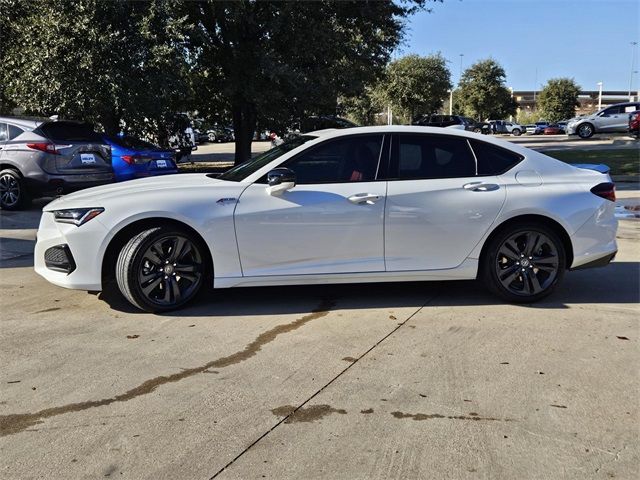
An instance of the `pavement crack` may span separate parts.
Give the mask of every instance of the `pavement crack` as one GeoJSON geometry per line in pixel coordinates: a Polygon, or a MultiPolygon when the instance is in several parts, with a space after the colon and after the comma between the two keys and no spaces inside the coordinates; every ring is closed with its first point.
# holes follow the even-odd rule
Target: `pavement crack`
{"type": "MultiPolygon", "coordinates": [[[[219,476],[223,472],[239,459],[253,447],[278,427],[284,423],[291,423],[290,418],[294,416],[310,402],[321,393],[378,346],[394,334],[437,297],[437,292],[403,321],[399,323],[388,333],[379,340],[361,355],[351,361],[347,366],[304,401],[297,407],[287,406],[287,412],[281,411],[285,416],[269,429],[250,444],[237,455],[210,478],[212,480],[219,476]]],[[[324,404],[319,407],[326,407],[324,404]]],[[[311,405],[309,409],[314,408],[311,405]]]]}
{"type": "Polygon", "coordinates": [[[326,316],[335,305],[335,301],[323,299],[317,307],[309,313],[290,323],[276,326],[259,335],[242,350],[221,358],[212,361],[202,366],[186,369],[174,374],[156,377],[146,381],[124,393],[108,398],[75,403],[45,409],[32,413],[12,414],[0,416],[0,437],[18,433],[43,422],[45,419],[72,412],[77,412],[108,405],[118,402],[124,402],[153,392],[160,386],[170,383],[174,383],[197,374],[202,373],[212,368],[224,368],[245,361],[254,356],[261,350],[263,346],[273,341],[279,336],[297,329],[313,320],[326,316]]]}

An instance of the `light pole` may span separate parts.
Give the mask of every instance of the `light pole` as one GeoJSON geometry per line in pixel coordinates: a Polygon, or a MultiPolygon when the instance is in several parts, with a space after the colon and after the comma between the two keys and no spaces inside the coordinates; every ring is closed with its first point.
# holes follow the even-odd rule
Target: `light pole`
{"type": "Polygon", "coordinates": [[[464,54],[460,53],[462,54],[459,54],[460,58],[460,69],[459,73],[460,77],[459,78],[459,84],[462,76],[462,70],[463,58],[464,54]]]}
{"type": "Polygon", "coordinates": [[[597,84],[599,88],[598,103],[598,111],[602,110],[601,109],[602,101],[602,92],[603,82],[598,82],[597,84]]]}
{"type": "Polygon", "coordinates": [[[634,71],[635,57],[635,51],[638,44],[638,42],[633,41],[635,42],[630,42],[631,46],[631,69],[630,78],[629,89],[628,93],[629,101],[633,101],[632,97],[631,96],[632,87],[634,71]]]}
{"type": "Polygon", "coordinates": [[[448,93],[450,94],[449,101],[449,113],[450,117],[452,115],[453,97],[453,89],[448,89],[448,93]]]}
{"type": "MultiPolygon", "coordinates": [[[[513,98],[513,87],[508,87],[508,88],[510,92],[510,96],[512,100],[513,98]]],[[[513,122],[513,115],[511,114],[508,121],[513,122]]]]}

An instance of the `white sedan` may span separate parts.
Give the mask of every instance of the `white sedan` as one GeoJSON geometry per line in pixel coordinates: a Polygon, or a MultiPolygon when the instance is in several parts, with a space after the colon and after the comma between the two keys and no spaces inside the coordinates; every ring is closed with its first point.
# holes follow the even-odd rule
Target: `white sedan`
{"type": "Polygon", "coordinates": [[[300,136],[218,176],[203,174],[185,174],[150,178],[94,188],[63,197],[45,206],[37,237],[35,271],[52,283],[67,288],[97,291],[114,278],[122,294],[135,306],[146,311],[164,311],[184,305],[209,281],[216,288],[266,285],[478,279],[509,302],[533,302],[551,293],[569,269],[606,265],[615,257],[617,221],[614,216],[615,188],[604,166],[574,167],[520,146],[468,132],[425,127],[384,126],[321,131],[300,136]]]}

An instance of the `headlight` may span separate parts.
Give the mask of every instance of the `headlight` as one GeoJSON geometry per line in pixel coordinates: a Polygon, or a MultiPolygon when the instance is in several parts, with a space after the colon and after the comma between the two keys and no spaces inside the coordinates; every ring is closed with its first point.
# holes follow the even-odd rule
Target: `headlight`
{"type": "Polygon", "coordinates": [[[55,221],[61,223],[68,223],[80,226],[99,215],[104,211],[104,208],[78,208],[76,209],[70,209],[54,210],[53,212],[55,221]]]}

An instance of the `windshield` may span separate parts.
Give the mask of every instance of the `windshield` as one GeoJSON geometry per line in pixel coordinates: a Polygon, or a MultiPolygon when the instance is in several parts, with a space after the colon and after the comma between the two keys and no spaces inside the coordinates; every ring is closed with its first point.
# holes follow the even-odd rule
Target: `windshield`
{"type": "Polygon", "coordinates": [[[243,180],[263,167],[279,157],[305,143],[318,137],[313,136],[306,135],[302,136],[297,136],[289,140],[284,143],[269,150],[246,162],[236,166],[216,178],[224,180],[238,182],[243,180]]]}

